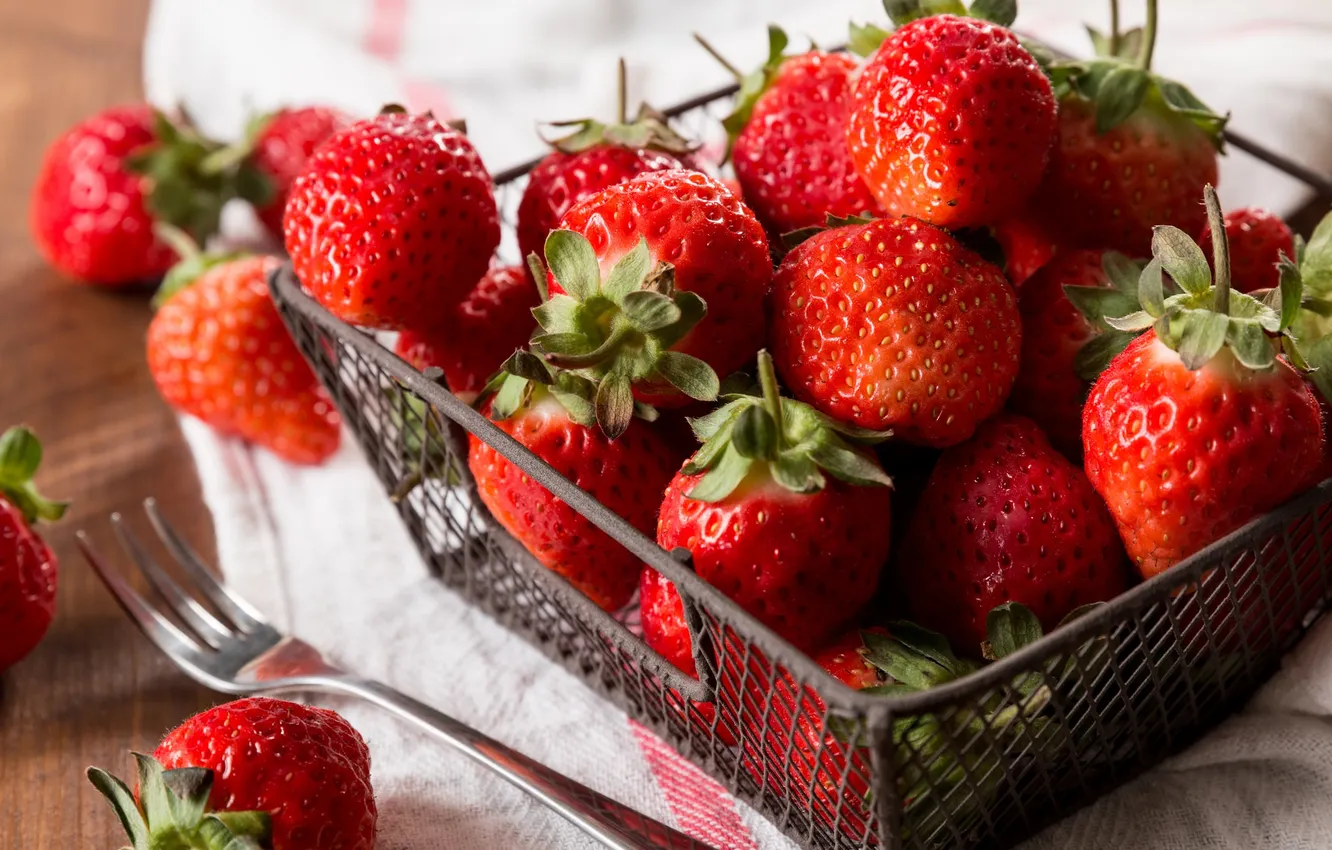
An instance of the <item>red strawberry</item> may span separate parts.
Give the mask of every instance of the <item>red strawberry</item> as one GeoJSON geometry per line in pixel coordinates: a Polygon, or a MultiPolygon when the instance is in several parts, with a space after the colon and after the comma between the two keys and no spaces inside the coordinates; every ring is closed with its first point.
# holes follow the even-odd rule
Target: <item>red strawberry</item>
{"type": "MultiPolygon", "coordinates": [[[[483,408],[501,429],[639,530],[649,534],[676,458],[664,441],[642,421],[633,421],[618,439],[608,440],[596,427],[587,382],[568,373],[551,374],[536,356],[521,351],[509,360],[496,392],[483,408]]],[[[603,608],[613,612],[627,604],[638,582],[640,562],[626,549],[499,454],[493,447],[471,436],[468,462],[481,499],[497,522],[512,534],[540,563],[559,574],[603,608]]]]}
{"type": "Polygon", "coordinates": [[[742,87],[734,112],[722,121],[732,139],[731,159],[744,197],[768,232],[778,234],[824,223],[828,215],[845,216],[881,211],[878,204],[855,169],[844,141],[851,93],[851,80],[859,65],[851,55],[814,50],[788,57],[783,54],[789,39],[780,28],[769,26],[769,59],[751,75],[742,74],[700,38],[704,47],[736,76],[742,87]]]}
{"type": "MultiPolygon", "coordinates": [[[[669,484],[657,523],[657,543],[668,550],[681,546],[690,552],[695,572],[798,648],[814,649],[835,635],[872,596],[888,553],[890,525],[890,482],[874,459],[850,447],[842,436],[866,439],[877,435],[836,425],[807,406],[778,396],[770,358],[759,354],[764,397],[742,396],[693,423],[703,446],[669,484]]],[[[643,611],[645,633],[651,646],[674,660],[685,655],[688,635],[679,633],[674,605],[654,598],[652,607],[643,611]],[[665,612],[665,623],[652,621],[665,612]]]]}
{"type": "Polygon", "coordinates": [[[292,186],[284,217],[285,242],[297,276],[314,297],[339,318],[354,324],[389,329],[432,327],[448,314],[484,274],[500,239],[498,215],[489,174],[465,134],[429,116],[387,111],[372,119],[358,122],[332,135],[314,154],[292,186]]]}
{"type": "Polygon", "coordinates": [[[614,438],[628,422],[634,397],[650,405],[681,406],[690,398],[710,400],[717,396],[718,374],[727,375],[747,363],[761,345],[765,334],[763,305],[772,277],[767,240],[754,215],[720,182],[701,173],[676,170],[644,174],[606,190],[572,208],[546,243],[549,300],[536,311],[543,331],[532,343],[557,365],[575,370],[599,386],[598,422],[614,438]]]}
{"type": "MultiPolygon", "coordinates": [[[[1225,215],[1224,224],[1230,251],[1230,272],[1232,285],[1235,290],[1247,293],[1257,290],[1274,288],[1279,285],[1278,261],[1282,255],[1293,260],[1295,256],[1294,236],[1288,225],[1279,217],[1264,209],[1251,207],[1235,210],[1225,215]]],[[[1210,228],[1204,227],[1198,235],[1198,244],[1206,256],[1213,251],[1210,228]]]]}
{"type": "Polygon", "coordinates": [[[787,254],[776,273],[771,300],[773,353],[781,375],[796,396],[837,419],[871,429],[892,429],[898,438],[939,448],[965,440],[979,423],[1001,409],[1018,371],[1022,335],[1015,294],[999,269],[981,259],[942,230],[912,219],[893,219],[839,227],[814,235],[787,254]]]}
{"type": "Polygon", "coordinates": [[[161,395],[172,406],[205,422],[222,433],[235,434],[265,447],[293,463],[321,463],[339,447],[340,418],[327,393],[296,346],[270,295],[267,278],[280,264],[272,257],[187,259],[164,287],[165,300],[151,323],[147,336],[147,363],[161,395]]]}
{"type": "Polygon", "coordinates": [[[1110,515],[1082,471],[1056,452],[1032,420],[1006,413],[982,425],[972,439],[945,452],[933,472],[915,512],[898,560],[899,573],[914,619],[944,634],[956,646],[975,654],[986,638],[986,614],[1000,603],[1015,601],[1031,609],[1046,629],[1052,628],[1074,609],[1090,603],[1112,599],[1125,589],[1124,557],[1110,515]]]}
{"type": "Polygon", "coordinates": [[[1022,364],[1010,398],[1010,407],[1039,424],[1055,447],[1071,459],[1081,457],[1081,438],[1082,406],[1090,384],[1114,355],[1121,351],[1133,336],[1113,330],[1100,319],[1105,315],[1120,316],[1137,309],[1137,281],[1142,267],[1113,252],[1078,250],[1058,256],[1024,283],[1018,300],[1023,324],[1022,364]],[[1072,286],[1077,305],[1065,292],[1072,286]]]}
{"type": "Polygon", "coordinates": [[[511,354],[526,344],[536,326],[531,310],[539,304],[539,295],[522,266],[498,266],[491,269],[440,328],[426,333],[404,330],[397,342],[395,351],[418,370],[433,366],[441,368],[448,386],[452,392],[470,403],[511,354]]]}
{"type": "Polygon", "coordinates": [[[166,736],[152,757],[137,754],[139,801],[124,783],[97,768],[88,769],[89,780],[106,796],[129,833],[135,850],[155,848],[271,847],[275,850],[374,850],[377,810],[370,778],[370,756],[364,740],[351,725],[334,711],[256,696],[224,704],[190,718],[166,736]],[[234,813],[225,821],[214,816],[220,813],[234,813]]]}
{"type": "Polygon", "coordinates": [[[1134,256],[1147,254],[1154,225],[1169,224],[1195,234],[1206,225],[1205,213],[1198,201],[1204,186],[1217,180],[1217,157],[1225,118],[1214,114],[1184,87],[1149,73],[1155,33],[1155,0],[1150,0],[1152,24],[1139,40],[1119,39],[1123,55],[1057,65],[1052,71],[1064,92],[1059,101],[1058,137],[1047,172],[1034,203],[1062,243],[1075,247],[1114,249],[1134,256]]]}
{"type": "Polygon", "coordinates": [[[1052,261],[1059,251],[1059,247],[1049,229],[1035,213],[1027,212],[992,226],[993,235],[999,243],[1005,258],[1005,273],[1012,284],[1019,289],[1040,269],[1052,261]]]}
{"type": "Polygon", "coordinates": [[[351,119],[340,111],[329,107],[311,106],[299,108],[284,108],[264,118],[252,142],[251,162],[268,181],[270,200],[255,211],[268,231],[279,238],[283,236],[283,215],[292,183],[303,170],[314,151],[331,136],[351,123],[351,119]]]}
{"type": "Polygon", "coordinates": [[[894,19],[900,25],[865,64],[855,85],[846,136],[851,157],[872,193],[891,215],[913,215],[942,227],[956,228],[997,223],[1018,212],[1040,182],[1054,137],[1056,107],[1051,85],[1037,62],[1005,25],[945,14],[907,21],[920,10],[894,19]]]}
{"type": "Polygon", "coordinates": [[[697,678],[697,668],[692,653],[692,644],[681,600],[672,583],[654,569],[643,568],[640,578],[640,617],[644,638],[648,645],[676,667],[691,676],[697,678]]]}
{"type": "Polygon", "coordinates": [[[54,614],[58,571],[56,558],[32,526],[39,520],[55,521],[63,515],[67,504],[44,499],[36,490],[31,480],[41,462],[41,445],[27,428],[15,427],[0,435],[0,674],[29,654],[46,633],[54,614]]]}
{"type": "Polygon", "coordinates": [[[1298,274],[1282,280],[1295,286],[1290,292],[1276,291],[1287,308],[1280,311],[1247,295],[1231,291],[1224,258],[1226,243],[1219,204],[1210,186],[1206,190],[1208,213],[1215,233],[1220,233],[1215,285],[1202,252],[1183,231],[1159,226],[1153,241],[1155,259],[1142,277],[1142,311],[1112,322],[1127,330],[1155,326],[1116,357],[1092,388],[1084,411],[1083,438],[1087,476],[1107,503],[1134,564],[1145,577],[1156,575],[1312,485],[1324,460],[1323,428],[1318,404],[1309,386],[1284,358],[1277,358],[1271,334],[1282,334],[1297,313],[1300,299],[1298,274]],[[1182,289],[1181,293],[1164,299],[1160,272],[1163,268],[1182,289]]]}

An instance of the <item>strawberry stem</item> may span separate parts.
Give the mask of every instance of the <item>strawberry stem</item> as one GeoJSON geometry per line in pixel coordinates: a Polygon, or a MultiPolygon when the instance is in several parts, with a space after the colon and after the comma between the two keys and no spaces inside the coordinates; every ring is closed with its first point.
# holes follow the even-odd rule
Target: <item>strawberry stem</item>
{"type": "Polygon", "coordinates": [[[780,390],[772,358],[766,350],[760,350],[757,356],[759,377],[765,406],[775,425],[778,443],[781,444],[784,434],[781,397],[780,390]]]}
{"type": "Polygon", "coordinates": [[[1117,55],[1121,41],[1120,20],[1120,13],[1118,0],[1110,0],[1111,27],[1109,37],[1109,42],[1110,52],[1112,56],[1117,55]]]}
{"type": "Polygon", "coordinates": [[[1137,64],[1139,68],[1145,71],[1150,71],[1157,29],[1157,0],[1147,0],[1147,16],[1143,31],[1141,52],[1137,64]]]}
{"type": "Polygon", "coordinates": [[[1214,304],[1215,311],[1229,316],[1230,288],[1231,290],[1229,251],[1223,216],[1217,195],[1213,186],[1209,184],[1205,188],[1205,203],[1213,246],[1214,283],[1215,287],[1214,304]]]}
{"type": "Polygon", "coordinates": [[[168,222],[162,221],[156,221],[153,226],[154,234],[164,243],[176,253],[180,261],[195,259],[201,254],[200,246],[186,231],[168,222]]]}
{"type": "Polygon", "coordinates": [[[617,122],[622,125],[627,123],[627,69],[625,59],[621,56],[618,60],[617,75],[617,122]]]}
{"type": "Polygon", "coordinates": [[[693,37],[702,47],[738,81],[742,80],[744,75],[737,67],[728,60],[698,33],[694,33],[693,37]]]}

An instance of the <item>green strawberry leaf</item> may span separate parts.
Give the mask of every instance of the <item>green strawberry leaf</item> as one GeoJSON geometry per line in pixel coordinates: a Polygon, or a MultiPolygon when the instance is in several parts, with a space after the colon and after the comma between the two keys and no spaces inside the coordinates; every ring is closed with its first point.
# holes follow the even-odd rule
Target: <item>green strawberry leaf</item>
{"type": "Polygon", "coordinates": [[[656,363],[656,372],[671,385],[690,398],[701,401],[711,401],[717,398],[721,384],[714,370],[700,359],[680,352],[666,351],[661,354],[656,363]]]}
{"type": "Polygon", "coordinates": [[[1226,324],[1225,343],[1232,351],[1240,363],[1252,369],[1261,370],[1270,368],[1274,364],[1275,354],[1272,345],[1262,326],[1257,321],[1232,319],[1226,324]]]}
{"type": "Polygon", "coordinates": [[[1332,289],[1332,214],[1328,214],[1321,220],[1308,241],[1301,249],[1297,243],[1297,252],[1296,263],[1299,269],[1305,289],[1318,294],[1325,294],[1332,289]]]}
{"type": "Polygon", "coordinates": [[[1105,321],[1111,328],[1136,335],[1137,333],[1153,326],[1158,319],[1145,311],[1136,311],[1127,315],[1119,317],[1106,317],[1105,321]]]}
{"type": "Polygon", "coordinates": [[[611,440],[615,440],[627,430],[632,420],[634,412],[634,401],[630,377],[622,371],[616,370],[607,375],[598,385],[594,402],[597,422],[605,436],[611,440]]]}
{"type": "Polygon", "coordinates": [[[1017,602],[1008,602],[995,607],[987,615],[987,633],[989,646],[994,659],[1001,659],[1040,639],[1044,633],[1039,621],[1029,609],[1017,602]]]}
{"type": "MultiPolygon", "coordinates": [[[[1165,313],[1164,288],[1162,277],[1162,260],[1154,257],[1143,269],[1139,282],[1139,292],[1140,302],[1145,312],[1153,318],[1161,318],[1165,313]]],[[[1122,330],[1132,330],[1112,321],[1110,325],[1122,330]]]]}
{"type": "MultiPolygon", "coordinates": [[[[1088,382],[1095,381],[1115,357],[1123,351],[1132,340],[1136,338],[1137,333],[1114,330],[1107,330],[1093,337],[1084,344],[1075,357],[1074,366],[1079,377],[1088,382]]],[[[1152,321],[1145,313],[1140,315],[1148,318],[1148,328],[1152,321]]]]}
{"type": "Polygon", "coordinates": [[[872,24],[858,24],[853,21],[849,23],[847,49],[854,54],[861,57],[868,57],[875,53],[882,44],[889,37],[890,32],[872,24]]]}
{"type": "Polygon", "coordinates": [[[762,406],[753,405],[745,408],[736,419],[731,437],[732,444],[737,452],[743,456],[752,460],[767,460],[774,455],[778,443],[777,426],[770,415],[762,406]]]}
{"type": "Polygon", "coordinates": [[[955,654],[945,638],[940,634],[907,621],[900,621],[890,624],[889,631],[895,641],[915,653],[931,661],[944,670],[954,674],[969,672],[955,654]]]}
{"type": "Polygon", "coordinates": [[[895,26],[900,27],[918,19],[941,14],[951,14],[966,17],[967,11],[961,0],[883,0],[883,5],[886,13],[895,26]]]}
{"type": "Polygon", "coordinates": [[[621,305],[624,315],[636,330],[646,334],[665,328],[679,321],[683,313],[670,297],[653,291],[638,290],[629,292],[622,297],[621,305]]]}
{"type": "Polygon", "coordinates": [[[1186,310],[1181,311],[1172,320],[1171,336],[1178,341],[1176,349],[1184,365],[1192,371],[1199,369],[1213,358],[1225,343],[1230,322],[1228,316],[1207,310],[1186,310]]]}
{"type": "Polygon", "coordinates": [[[1193,295],[1204,295],[1212,286],[1212,275],[1206,257],[1193,238],[1178,228],[1166,225],[1154,227],[1152,242],[1153,256],[1160,260],[1162,267],[1183,290],[1193,295]]]}
{"type": "Polygon", "coordinates": [[[802,494],[817,492],[826,486],[826,480],[815,461],[809,456],[791,453],[780,455],[769,466],[774,479],[779,485],[792,492],[802,494]]]}
{"type": "Polygon", "coordinates": [[[1092,286],[1065,285],[1063,289],[1066,297],[1091,324],[1101,327],[1106,327],[1107,319],[1124,316],[1134,312],[1138,306],[1138,299],[1134,296],[1115,289],[1092,286]]]}
{"type": "Polygon", "coordinates": [[[1149,87],[1150,78],[1146,72],[1134,67],[1122,66],[1111,69],[1099,81],[1095,98],[1097,131],[1102,134],[1112,129],[1126,119],[1141,106],[1149,87]]]}
{"type": "Polygon", "coordinates": [[[718,461],[687,494],[688,498],[709,503],[721,501],[731,494],[749,472],[753,461],[740,453],[733,444],[728,444],[722,452],[718,461]]]}
{"type": "Polygon", "coordinates": [[[161,783],[167,791],[167,797],[171,810],[171,817],[174,822],[188,829],[195,829],[203,818],[213,782],[213,771],[196,767],[185,767],[161,772],[161,783]]]}
{"type": "Polygon", "coordinates": [[[632,250],[624,255],[613,267],[602,290],[603,294],[612,301],[618,301],[630,293],[641,289],[648,275],[652,262],[650,253],[645,238],[641,238],[632,250]]]}
{"type": "Polygon", "coordinates": [[[546,261],[555,279],[570,296],[579,301],[585,300],[600,291],[600,274],[596,254],[590,242],[580,234],[563,229],[551,231],[545,243],[546,261]]]}
{"type": "Polygon", "coordinates": [[[1303,281],[1299,268],[1283,254],[1278,265],[1279,275],[1279,285],[1267,293],[1264,303],[1279,314],[1277,330],[1284,330],[1290,327],[1298,317],[1303,303],[1303,281]]]}
{"type": "Polygon", "coordinates": [[[1308,345],[1300,345],[1299,350],[1312,370],[1308,376],[1325,400],[1332,400],[1332,334],[1317,339],[1308,345]]]}
{"type": "Polygon", "coordinates": [[[34,433],[26,427],[19,426],[7,429],[0,437],[0,494],[22,513],[28,523],[59,520],[64,514],[68,506],[68,502],[53,500],[43,497],[32,480],[42,460],[42,447],[34,433]]]}
{"type": "Polygon", "coordinates": [[[132,850],[149,847],[150,836],[149,829],[134,795],[122,780],[98,768],[89,767],[86,775],[93,786],[108,800],[130,839],[132,850]]]}
{"type": "Polygon", "coordinates": [[[869,456],[863,455],[847,447],[840,441],[825,440],[817,444],[810,452],[809,456],[812,462],[841,481],[858,486],[878,486],[893,487],[892,480],[877,462],[869,456]]]}
{"type": "Polygon", "coordinates": [[[512,374],[505,374],[491,403],[490,418],[496,421],[502,421],[511,418],[518,410],[524,406],[531,394],[531,383],[528,379],[512,374]]]}
{"type": "Polygon", "coordinates": [[[974,0],[969,11],[971,17],[985,20],[1003,27],[1011,27],[1017,16],[1017,0],[974,0]]]}

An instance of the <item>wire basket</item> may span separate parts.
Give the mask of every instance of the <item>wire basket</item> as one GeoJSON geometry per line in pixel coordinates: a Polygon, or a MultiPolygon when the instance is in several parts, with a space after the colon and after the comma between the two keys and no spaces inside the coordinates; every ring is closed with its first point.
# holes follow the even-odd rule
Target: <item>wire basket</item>
{"type": "MultiPolygon", "coordinates": [[[[424,376],[399,359],[374,336],[339,321],[308,297],[286,267],[271,280],[275,299],[300,348],[325,383],[387,492],[418,472],[427,480],[396,505],[421,555],[441,581],[526,639],[702,767],[804,846],[823,848],[1004,846],[1030,835],[1185,745],[1236,708],[1274,669],[1281,655],[1312,624],[1332,594],[1332,481],[1323,484],[1051,635],[961,680],[905,697],[874,696],[850,689],[692,573],[685,551],[666,552],[442,387],[435,370],[424,376]],[[476,495],[466,464],[468,434],[491,447],[677,586],[684,602],[700,679],[689,678],[650,649],[638,634],[636,604],[610,615],[536,561],[488,515],[476,495]]],[[[714,143],[732,86],[666,110],[681,128],[714,143]]],[[[505,227],[501,253],[517,260],[512,225],[529,163],[495,176],[505,227]]],[[[1230,143],[1332,196],[1330,181],[1232,134],[1230,143]]]]}

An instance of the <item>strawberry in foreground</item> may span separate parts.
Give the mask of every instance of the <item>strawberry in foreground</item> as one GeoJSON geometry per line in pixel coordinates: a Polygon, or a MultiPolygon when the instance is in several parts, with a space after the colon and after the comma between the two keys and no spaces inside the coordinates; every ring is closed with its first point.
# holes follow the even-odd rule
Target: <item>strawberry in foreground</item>
{"type": "Polygon", "coordinates": [[[340,442],[340,418],[327,393],[296,346],[271,297],[267,279],[279,266],[277,258],[199,255],[187,239],[178,243],[185,260],[169,274],[159,298],[164,299],[147,332],[147,362],[161,396],[176,410],[194,416],[222,433],[238,435],[296,463],[316,464],[334,454],[340,442]]]}
{"type": "Polygon", "coordinates": [[[168,734],[151,757],[136,753],[138,800],[125,783],[97,768],[88,769],[89,780],[109,801],[130,837],[132,850],[321,850],[374,850],[377,810],[370,779],[370,759],[366,744],[354,728],[333,711],[258,696],[221,705],[193,717],[168,734]]]}
{"type": "MultiPolygon", "coordinates": [[[[577,375],[548,368],[536,355],[521,351],[514,354],[482,396],[482,409],[502,430],[641,532],[650,533],[676,460],[667,443],[641,420],[633,420],[617,439],[609,440],[596,426],[592,384],[577,375]]],[[[626,549],[507,460],[492,447],[471,434],[468,461],[481,499],[496,521],[518,540],[539,562],[560,575],[604,609],[616,612],[629,601],[638,582],[640,562],[626,549]]]]}
{"type": "Polygon", "coordinates": [[[1090,384],[1115,354],[1121,352],[1134,335],[1112,329],[1105,321],[1104,316],[1121,316],[1138,308],[1137,286],[1142,264],[1131,261],[1116,252],[1080,250],[1060,255],[1035,274],[1023,286],[1018,299],[1023,327],[1022,364],[1009,401],[1009,408],[1034,420],[1045,432],[1051,443],[1070,459],[1080,458],[1082,449],[1081,430],[1083,404],[1090,384]]]}
{"type": "Polygon", "coordinates": [[[1192,234],[1206,227],[1205,213],[1198,201],[1205,185],[1217,182],[1217,157],[1226,118],[1212,112],[1182,85],[1150,72],[1156,32],[1156,0],[1149,0],[1146,29],[1105,37],[1092,33],[1099,48],[1097,59],[1056,64],[1051,71],[1060,98],[1058,138],[1045,178],[1034,202],[1064,245],[1097,249],[1111,248],[1136,257],[1148,253],[1154,225],[1172,225],[1192,234]]]}
{"type": "Polygon", "coordinates": [[[854,87],[845,137],[853,162],[872,193],[890,214],[915,216],[939,226],[953,228],[994,224],[1018,212],[1041,181],[1056,129],[1056,107],[1051,85],[1038,63],[1006,27],[1012,23],[1015,4],[975,3],[972,13],[995,12],[996,22],[948,14],[928,16],[927,3],[891,2],[884,5],[899,28],[887,37],[861,70],[854,87]]]}
{"type": "Polygon", "coordinates": [[[986,637],[986,613],[1003,602],[1018,602],[1031,609],[1044,627],[1052,628],[1072,611],[1086,604],[1111,600],[1126,588],[1125,560],[1112,518],[1082,470],[1057,453],[1034,422],[1018,415],[1002,414],[981,425],[973,439],[945,451],[934,470],[914,514],[897,561],[913,619],[946,635],[953,645],[975,653],[986,637]]]}
{"type": "Polygon", "coordinates": [[[967,439],[981,421],[1001,410],[1018,372],[1022,333],[1015,293],[1001,271],[958,243],[949,233],[922,222],[906,218],[844,221],[803,241],[786,255],[776,273],[771,299],[773,356],[782,378],[795,396],[840,421],[875,430],[891,429],[899,440],[941,448],[967,439]]]}
{"type": "Polygon", "coordinates": [[[439,328],[427,332],[403,331],[395,346],[395,352],[420,372],[432,366],[442,369],[449,390],[470,404],[511,353],[526,344],[537,325],[531,311],[540,304],[539,294],[524,268],[517,266],[496,266],[489,270],[472,291],[455,309],[439,328]]]}
{"type": "Polygon", "coordinates": [[[531,170],[517,213],[517,237],[521,256],[542,255],[547,235],[557,227],[570,208],[608,188],[643,173],[692,168],[693,145],[672,130],[663,118],[644,105],[633,122],[628,121],[625,108],[625,68],[622,60],[619,66],[620,112],[617,123],[607,125],[593,119],[557,123],[553,126],[573,129],[567,136],[550,142],[553,150],[531,170]]]}
{"type": "Polygon", "coordinates": [[[484,274],[501,237],[490,175],[466,135],[427,114],[412,115],[390,107],[375,118],[357,122],[333,135],[316,151],[292,185],[284,219],[285,244],[298,278],[317,300],[342,320],[361,326],[387,329],[432,328],[453,310],[484,274]]]}
{"type": "Polygon", "coordinates": [[[321,106],[308,106],[297,108],[284,108],[262,118],[252,133],[249,152],[251,165],[268,181],[268,200],[256,208],[256,213],[268,231],[280,240],[283,235],[283,218],[287,200],[293,182],[303,170],[315,150],[332,135],[350,124],[352,120],[337,109],[321,106]]]}
{"type": "Polygon", "coordinates": [[[14,427],[0,435],[0,674],[29,654],[46,634],[54,614],[58,571],[57,559],[33,527],[40,521],[56,521],[63,515],[67,505],[41,497],[31,480],[42,460],[41,444],[28,428],[14,427]]]}
{"type": "Polygon", "coordinates": [[[572,208],[546,242],[548,300],[535,312],[542,331],[531,343],[556,366],[573,370],[596,385],[596,420],[612,440],[628,425],[634,400],[651,405],[679,408],[692,399],[715,400],[719,386],[718,375],[728,375],[751,361],[765,336],[764,299],[771,284],[772,270],[765,233],[751,211],[718,181],[698,172],[666,171],[644,174],[606,190],[572,208]]]}
{"type": "Polygon", "coordinates": [[[1301,311],[1300,275],[1283,275],[1281,288],[1270,291],[1265,301],[1231,290],[1226,236],[1219,204],[1210,185],[1206,190],[1207,209],[1213,232],[1215,281],[1201,250],[1187,234],[1170,226],[1157,227],[1153,241],[1153,261],[1144,269],[1139,287],[1142,310],[1109,322],[1124,331],[1152,330],[1139,337],[1111,362],[1091,391],[1084,411],[1083,436],[1086,472],[1114,516],[1129,554],[1144,578],[1158,574],[1314,484],[1324,460],[1323,422],[1313,392],[1286,358],[1301,359],[1286,331],[1301,311]],[[1182,291],[1167,298],[1161,272],[1167,272],[1182,291]]]}
{"type": "Polygon", "coordinates": [[[154,221],[163,221],[188,232],[200,242],[217,232],[222,206],[232,197],[243,196],[242,187],[253,185],[246,165],[217,156],[223,146],[202,137],[185,121],[174,122],[145,104],[109,108],[70,128],[47,148],[33,190],[29,218],[35,241],[48,262],[67,275],[92,284],[117,286],[159,279],[177,259],[170,245],[155,236],[154,221]]]}
{"type": "MultiPolygon", "coordinates": [[[[1232,211],[1223,217],[1230,251],[1230,271],[1233,290],[1246,293],[1279,287],[1280,279],[1279,263],[1282,257],[1295,258],[1294,235],[1288,225],[1278,216],[1262,208],[1249,207],[1232,211]]],[[[1204,227],[1198,235],[1197,243],[1206,256],[1213,251],[1210,227],[1204,227]]]]}
{"type": "MultiPolygon", "coordinates": [[[[740,395],[692,424],[703,445],[669,483],[657,523],[657,543],[667,550],[682,547],[690,552],[695,573],[800,649],[813,650],[830,639],[871,599],[888,554],[890,538],[890,480],[870,454],[853,448],[847,439],[862,442],[887,436],[837,424],[802,403],[780,397],[770,357],[764,351],[758,355],[763,397],[740,395]]],[[[643,610],[644,633],[649,645],[677,664],[688,657],[688,633],[680,634],[683,618],[654,619],[659,613],[679,610],[651,598],[643,610]]],[[[657,588],[668,599],[676,593],[668,582],[657,588]]],[[[657,580],[644,578],[646,588],[657,580]]]]}
{"type": "Polygon", "coordinates": [[[769,56],[761,67],[746,76],[699,38],[700,43],[734,75],[741,86],[734,111],[723,122],[730,136],[733,165],[744,199],[770,234],[779,234],[823,223],[828,215],[845,216],[881,211],[878,203],[856,171],[845,142],[852,78],[859,65],[852,56],[813,49],[793,56],[783,55],[789,39],[780,28],[769,26],[769,56]]]}

